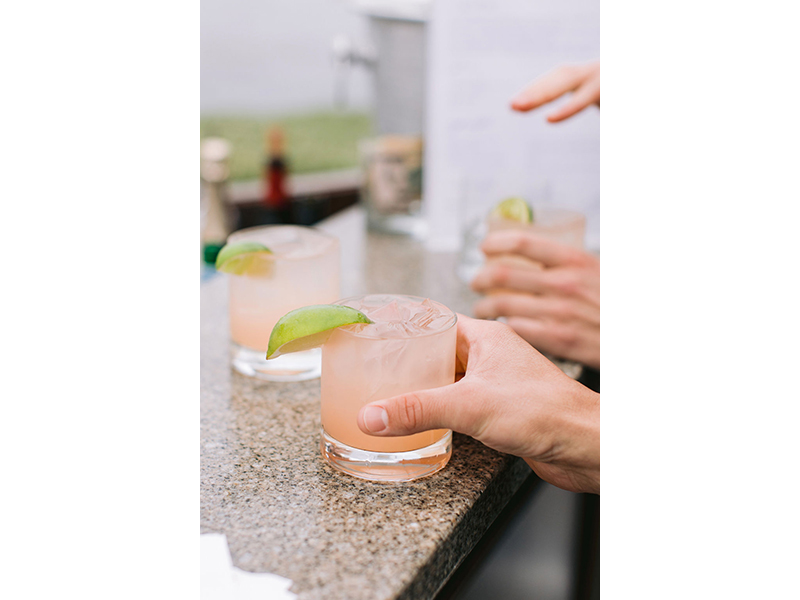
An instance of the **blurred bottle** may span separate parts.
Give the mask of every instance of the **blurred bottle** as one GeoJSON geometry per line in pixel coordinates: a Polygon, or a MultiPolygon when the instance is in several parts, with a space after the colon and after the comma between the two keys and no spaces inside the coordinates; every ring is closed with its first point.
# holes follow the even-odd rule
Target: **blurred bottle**
{"type": "Polygon", "coordinates": [[[423,165],[423,142],[421,136],[399,135],[383,135],[373,139],[364,139],[359,144],[363,176],[361,199],[366,209],[368,228],[377,232],[409,235],[420,238],[425,236],[426,225],[421,212],[423,165]]]}
{"type": "Polygon", "coordinates": [[[288,185],[288,162],[285,156],[284,147],[285,138],[282,129],[274,127],[267,132],[265,139],[265,150],[266,158],[263,171],[264,183],[264,202],[267,207],[282,214],[287,211],[289,202],[288,185]]]}
{"type": "Polygon", "coordinates": [[[200,171],[202,187],[201,204],[201,223],[202,229],[201,238],[204,261],[208,264],[213,264],[219,251],[224,245],[228,235],[234,228],[234,216],[231,208],[227,201],[227,183],[230,172],[229,163],[231,147],[227,140],[216,137],[208,137],[201,142],[201,166],[200,171]]]}

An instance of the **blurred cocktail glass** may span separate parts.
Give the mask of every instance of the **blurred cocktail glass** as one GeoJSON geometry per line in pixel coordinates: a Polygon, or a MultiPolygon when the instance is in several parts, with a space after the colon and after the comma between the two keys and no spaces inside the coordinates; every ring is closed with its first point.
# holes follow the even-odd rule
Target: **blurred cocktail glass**
{"type": "MultiPolygon", "coordinates": [[[[527,223],[490,215],[487,219],[487,235],[496,231],[513,229],[527,231],[539,237],[557,242],[578,249],[583,249],[586,229],[586,217],[580,212],[556,207],[540,206],[532,209],[533,217],[533,222],[527,223]]],[[[540,268],[539,264],[520,256],[508,255],[494,260],[511,264],[536,268],[540,268]]]]}
{"type": "Polygon", "coordinates": [[[264,272],[240,275],[227,274],[229,287],[229,310],[232,365],[238,372],[250,376],[273,381],[299,381],[319,377],[321,353],[319,348],[287,355],[268,361],[265,357],[271,331],[278,319],[291,310],[310,304],[330,304],[340,297],[340,246],[337,238],[314,228],[288,225],[275,225],[242,229],[228,236],[227,244],[249,241],[261,243],[271,251],[271,266],[264,272]]]}
{"type": "MultiPolygon", "coordinates": [[[[584,214],[574,210],[544,205],[533,207],[533,222],[524,222],[493,216],[489,212],[484,216],[474,219],[465,230],[458,266],[458,277],[465,283],[469,283],[486,262],[485,258],[480,250],[480,245],[487,234],[497,231],[511,229],[525,230],[543,238],[552,240],[579,249],[584,249],[586,230],[586,218],[584,214]]],[[[525,267],[540,268],[539,264],[520,256],[506,255],[492,260],[502,263],[525,267]]]]}
{"type": "Polygon", "coordinates": [[[357,415],[362,406],[374,401],[412,392],[452,384],[455,380],[456,315],[444,305],[427,299],[412,296],[375,294],[342,300],[336,303],[361,311],[374,322],[369,325],[351,325],[337,328],[324,345],[322,351],[321,403],[322,417],[321,452],[326,461],[339,470],[362,479],[390,481],[408,481],[434,473],[446,466],[451,454],[451,430],[432,430],[407,436],[377,437],[365,434],[357,427],[357,415]]]}

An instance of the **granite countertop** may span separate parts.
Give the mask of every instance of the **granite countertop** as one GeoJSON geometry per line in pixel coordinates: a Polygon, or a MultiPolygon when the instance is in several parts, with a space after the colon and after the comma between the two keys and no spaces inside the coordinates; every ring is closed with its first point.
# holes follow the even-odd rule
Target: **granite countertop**
{"type": "MultiPolygon", "coordinates": [[[[496,452],[469,437],[454,433],[452,459],[442,471],[411,483],[372,483],[337,472],[322,461],[319,452],[320,411],[319,380],[294,383],[274,383],[248,378],[232,371],[229,364],[226,280],[214,275],[201,284],[201,533],[225,533],[234,565],[246,571],[273,573],[293,580],[291,590],[301,599],[431,599],[484,533],[520,485],[533,474],[523,460],[496,452]]],[[[468,315],[476,296],[455,276],[455,254],[431,254],[411,238],[366,233],[362,209],[354,207],[333,217],[319,227],[340,236],[343,258],[342,297],[370,292],[401,293],[430,297],[468,315]]]]}

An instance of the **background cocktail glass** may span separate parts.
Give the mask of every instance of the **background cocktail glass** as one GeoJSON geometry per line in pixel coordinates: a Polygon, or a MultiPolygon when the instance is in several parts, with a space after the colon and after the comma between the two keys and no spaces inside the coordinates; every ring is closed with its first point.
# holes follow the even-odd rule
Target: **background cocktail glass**
{"type": "MultiPolygon", "coordinates": [[[[487,216],[475,219],[465,231],[458,268],[458,276],[465,283],[470,283],[485,262],[485,258],[480,249],[480,244],[488,233],[504,229],[518,229],[527,230],[539,236],[579,249],[584,249],[586,232],[586,216],[578,211],[548,206],[533,206],[534,223],[524,223],[487,216]]],[[[507,264],[540,269],[540,264],[520,256],[507,255],[493,260],[507,264]]]]}
{"type": "MultiPolygon", "coordinates": [[[[540,237],[579,249],[583,249],[586,229],[586,218],[582,213],[566,209],[551,207],[533,207],[534,223],[522,223],[505,219],[494,218],[490,216],[487,221],[487,234],[501,230],[516,229],[528,231],[540,237]]],[[[493,260],[510,264],[540,268],[540,264],[520,256],[504,256],[493,260]]]]}
{"type": "Polygon", "coordinates": [[[374,401],[410,392],[453,384],[455,379],[456,315],[444,305],[427,299],[410,296],[376,294],[340,300],[336,303],[357,309],[369,317],[375,324],[345,326],[335,330],[323,347],[322,357],[321,404],[322,418],[321,451],[326,461],[339,470],[363,479],[390,481],[407,481],[431,474],[443,468],[451,457],[451,430],[433,430],[408,436],[378,437],[365,434],[357,427],[357,415],[362,406],[374,401]]]}
{"type": "Polygon", "coordinates": [[[317,304],[330,304],[340,297],[340,246],[337,238],[314,228],[286,225],[273,225],[239,230],[229,236],[228,243],[254,241],[267,246],[272,252],[273,266],[265,276],[227,275],[229,284],[229,307],[232,365],[238,372],[250,376],[273,381],[301,381],[319,376],[321,351],[317,349],[285,355],[269,361],[265,357],[272,328],[279,319],[288,312],[302,306],[317,304]]]}

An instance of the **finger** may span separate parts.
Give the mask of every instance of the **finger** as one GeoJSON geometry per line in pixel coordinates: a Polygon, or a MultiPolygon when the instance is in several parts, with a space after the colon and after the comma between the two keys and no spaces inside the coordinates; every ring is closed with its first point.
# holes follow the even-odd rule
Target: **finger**
{"type": "Polygon", "coordinates": [[[487,258],[499,254],[519,254],[531,260],[542,263],[547,267],[551,267],[578,263],[584,255],[583,251],[553,240],[544,237],[531,231],[516,229],[509,229],[496,231],[488,234],[480,246],[487,258]]]}
{"type": "Polygon", "coordinates": [[[414,392],[374,402],[365,406],[359,411],[357,422],[360,429],[367,434],[377,436],[390,436],[407,435],[435,429],[450,429],[472,436],[482,428],[483,416],[480,412],[481,403],[471,392],[471,385],[467,378],[459,382],[438,388],[414,392]]]}
{"type": "Polygon", "coordinates": [[[488,293],[499,289],[534,294],[561,294],[568,295],[577,293],[580,284],[568,270],[555,269],[551,270],[536,270],[511,266],[497,262],[493,262],[484,266],[476,275],[470,284],[473,290],[480,293],[488,293]]]}
{"type": "Polygon", "coordinates": [[[552,123],[562,121],[576,114],[592,104],[599,104],[600,96],[600,80],[585,82],[569,99],[569,100],[547,117],[547,120],[552,123]]]}
{"type": "Polygon", "coordinates": [[[600,329],[591,327],[576,327],[557,322],[519,317],[512,317],[507,319],[507,324],[524,339],[541,352],[567,359],[574,360],[595,367],[599,366],[600,329]]]}
{"type": "Polygon", "coordinates": [[[467,371],[467,367],[469,363],[470,357],[476,362],[480,361],[481,357],[480,342],[486,338],[490,333],[492,326],[484,320],[476,319],[457,313],[458,319],[458,324],[456,350],[456,375],[463,374],[467,371]]]}
{"type": "Polygon", "coordinates": [[[476,317],[484,319],[496,319],[500,317],[522,317],[540,319],[564,321],[580,321],[599,325],[599,317],[597,311],[581,302],[576,302],[566,297],[542,296],[523,293],[508,292],[493,294],[482,298],[474,305],[473,310],[476,317]]]}
{"type": "Polygon", "coordinates": [[[520,317],[507,318],[507,324],[524,339],[539,351],[564,356],[564,352],[569,344],[565,328],[557,324],[539,319],[520,317]]]}
{"type": "Polygon", "coordinates": [[[585,75],[582,69],[572,66],[561,66],[547,73],[530,84],[515,96],[511,102],[511,108],[521,112],[526,112],[552,101],[564,94],[577,88],[585,75]]]}

